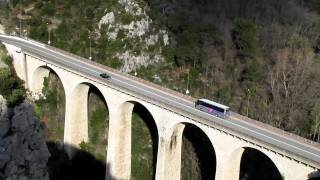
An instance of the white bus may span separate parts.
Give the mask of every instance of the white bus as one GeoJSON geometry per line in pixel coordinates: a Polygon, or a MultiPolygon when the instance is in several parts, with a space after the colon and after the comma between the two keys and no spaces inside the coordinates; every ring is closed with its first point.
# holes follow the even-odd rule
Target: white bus
{"type": "Polygon", "coordinates": [[[195,102],[195,108],[213,115],[223,118],[227,118],[230,114],[229,107],[212,101],[207,99],[200,99],[195,102]]]}

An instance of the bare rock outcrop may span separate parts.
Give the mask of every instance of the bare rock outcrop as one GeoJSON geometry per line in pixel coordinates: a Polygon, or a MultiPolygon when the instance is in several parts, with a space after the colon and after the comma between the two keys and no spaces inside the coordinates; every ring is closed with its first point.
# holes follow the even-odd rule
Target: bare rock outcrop
{"type": "Polygon", "coordinates": [[[5,101],[1,95],[0,98],[0,179],[13,180],[41,179],[42,180],[49,179],[47,168],[47,164],[50,154],[47,147],[40,122],[37,118],[32,105],[27,103],[23,103],[13,108],[6,108],[5,101]]]}
{"type": "Polygon", "coordinates": [[[128,73],[141,67],[146,67],[151,64],[162,62],[165,60],[161,50],[169,44],[169,36],[167,31],[156,26],[153,21],[149,16],[150,9],[146,3],[142,3],[135,0],[119,0],[114,7],[108,7],[105,11],[106,14],[102,17],[98,24],[99,30],[105,28],[104,34],[99,34],[102,36],[106,36],[110,44],[116,44],[121,47],[114,48],[112,58],[119,60],[122,64],[120,71],[128,73]]]}

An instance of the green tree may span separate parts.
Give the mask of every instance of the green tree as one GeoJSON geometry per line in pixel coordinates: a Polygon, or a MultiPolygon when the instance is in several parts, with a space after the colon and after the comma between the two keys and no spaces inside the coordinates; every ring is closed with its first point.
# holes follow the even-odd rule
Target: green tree
{"type": "Polygon", "coordinates": [[[25,90],[22,85],[22,81],[13,73],[12,74],[13,69],[12,68],[8,68],[6,69],[0,69],[0,94],[4,96],[7,100],[9,106],[14,106],[19,104],[24,101],[26,95],[25,90]]]}
{"type": "Polygon", "coordinates": [[[7,97],[7,101],[9,106],[14,106],[19,104],[23,102],[25,98],[25,92],[22,88],[20,89],[13,89],[11,94],[7,97]]]}
{"type": "Polygon", "coordinates": [[[55,12],[55,8],[53,4],[49,1],[50,2],[46,2],[43,7],[42,12],[42,14],[49,15],[49,16],[53,16],[55,12]]]}
{"type": "Polygon", "coordinates": [[[0,94],[1,94],[6,97],[9,96],[12,91],[16,86],[16,82],[14,77],[13,77],[11,72],[10,69],[0,69],[0,94]]]}
{"type": "Polygon", "coordinates": [[[247,63],[246,63],[243,71],[242,72],[241,77],[241,81],[245,81],[244,80],[253,82],[257,82],[263,79],[263,70],[261,64],[257,61],[251,61],[247,63]]]}
{"type": "Polygon", "coordinates": [[[253,59],[256,57],[258,44],[257,46],[257,29],[256,25],[252,22],[248,20],[242,19],[236,19],[234,23],[235,28],[234,26],[233,32],[232,30],[235,45],[238,50],[238,56],[243,59],[244,59],[248,58],[253,59]]]}

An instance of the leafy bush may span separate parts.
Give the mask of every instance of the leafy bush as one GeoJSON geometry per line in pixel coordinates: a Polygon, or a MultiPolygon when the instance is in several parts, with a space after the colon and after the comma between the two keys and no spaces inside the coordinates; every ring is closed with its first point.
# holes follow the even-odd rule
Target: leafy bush
{"type": "Polygon", "coordinates": [[[134,18],[131,14],[127,13],[121,13],[120,16],[120,20],[124,25],[129,24],[133,21],[134,21],[134,18]]]}
{"type": "MultiPolygon", "coordinates": [[[[25,90],[23,86],[23,82],[15,75],[13,68],[6,68],[4,69],[0,69],[0,94],[4,96],[7,100],[8,104],[8,106],[12,106],[11,107],[19,104],[25,100],[26,94],[25,90]]],[[[10,57],[6,57],[5,59],[6,63],[9,63],[9,66],[12,66],[11,61],[12,63],[12,59],[10,57]]]]}
{"type": "Polygon", "coordinates": [[[79,144],[80,149],[84,151],[89,152],[90,151],[90,147],[89,143],[87,143],[83,141],[79,144]]]}
{"type": "Polygon", "coordinates": [[[9,56],[5,56],[3,59],[4,63],[8,65],[8,66],[12,66],[12,62],[13,62],[12,58],[9,56]]]}
{"type": "Polygon", "coordinates": [[[13,89],[12,93],[7,97],[8,105],[10,106],[14,106],[19,104],[23,102],[25,98],[26,94],[25,95],[25,90],[23,89],[13,89]]]}
{"type": "Polygon", "coordinates": [[[101,129],[104,129],[106,122],[107,113],[105,109],[105,107],[98,106],[96,110],[92,112],[92,115],[90,123],[91,132],[90,135],[90,142],[94,144],[96,144],[98,141],[101,135],[101,129]]]}
{"type": "Polygon", "coordinates": [[[110,67],[117,69],[121,67],[123,64],[118,58],[111,58],[110,61],[110,67]]]}

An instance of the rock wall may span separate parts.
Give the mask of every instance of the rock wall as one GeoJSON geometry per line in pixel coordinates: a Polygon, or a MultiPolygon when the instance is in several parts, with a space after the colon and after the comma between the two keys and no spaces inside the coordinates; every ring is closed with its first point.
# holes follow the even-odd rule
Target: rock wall
{"type": "Polygon", "coordinates": [[[47,170],[47,164],[50,154],[46,145],[40,122],[37,118],[32,105],[25,102],[13,108],[7,108],[5,99],[0,94],[0,179],[13,180],[17,179],[21,180],[36,179],[40,179],[44,180],[49,178],[47,170]]]}
{"type": "Polygon", "coordinates": [[[104,26],[106,29],[106,34],[101,34],[101,36],[106,36],[111,43],[118,41],[118,43],[125,42],[123,46],[115,51],[113,58],[119,59],[123,64],[120,71],[126,72],[130,72],[142,66],[146,67],[150,64],[158,63],[164,61],[164,57],[162,55],[162,48],[169,45],[169,39],[168,32],[165,30],[159,29],[159,27],[155,26],[148,14],[150,10],[148,6],[141,2],[139,3],[134,0],[118,0],[118,4],[114,5],[116,7],[108,7],[105,11],[106,14],[100,19],[98,26],[100,30],[104,26]]]}

